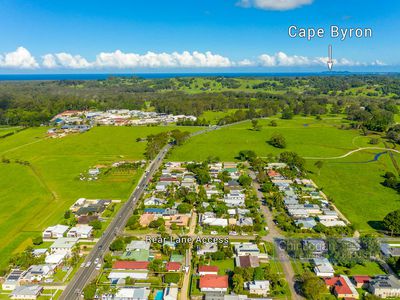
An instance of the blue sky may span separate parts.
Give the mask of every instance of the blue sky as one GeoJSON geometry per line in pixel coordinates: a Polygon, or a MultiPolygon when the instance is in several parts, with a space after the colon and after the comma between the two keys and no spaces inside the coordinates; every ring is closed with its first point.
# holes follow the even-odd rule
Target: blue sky
{"type": "Polygon", "coordinates": [[[336,70],[383,70],[400,71],[400,36],[397,31],[400,26],[400,1],[348,0],[209,0],[117,1],[37,0],[33,1],[13,0],[0,0],[0,73],[25,72],[33,73],[50,72],[90,72],[131,70],[136,71],[169,71],[173,70],[220,71],[279,71],[324,70],[328,44],[333,45],[336,70]],[[341,41],[328,37],[310,40],[288,38],[287,29],[292,24],[301,27],[321,27],[327,30],[333,24],[344,28],[359,27],[368,27],[373,29],[373,38],[341,41]]]}

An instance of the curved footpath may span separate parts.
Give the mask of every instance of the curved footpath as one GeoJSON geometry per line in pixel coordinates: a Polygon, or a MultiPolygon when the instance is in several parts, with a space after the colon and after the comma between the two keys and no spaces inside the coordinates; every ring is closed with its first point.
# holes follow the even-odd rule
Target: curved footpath
{"type": "Polygon", "coordinates": [[[341,159],[351,155],[357,152],[367,150],[378,150],[395,152],[400,154],[400,151],[395,149],[379,147],[362,147],[354,150],[352,150],[343,155],[339,156],[329,157],[303,157],[304,159],[317,160],[328,160],[341,159]]]}

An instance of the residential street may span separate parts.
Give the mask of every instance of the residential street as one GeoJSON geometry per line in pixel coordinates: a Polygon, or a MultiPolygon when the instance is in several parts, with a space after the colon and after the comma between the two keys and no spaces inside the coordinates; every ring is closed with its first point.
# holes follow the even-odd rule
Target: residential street
{"type": "Polygon", "coordinates": [[[290,262],[290,259],[286,251],[279,246],[281,241],[284,240],[284,237],[273,221],[273,217],[271,212],[266,206],[262,204],[262,200],[264,196],[260,190],[260,185],[256,180],[256,176],[254,172],[250,170],[250,176],[253,180],[253,188],[255,189],[258,198],[260,202],[261,208],[268,226],[269,232],[267,236],[262,239],[266,241],[274,244],[277,257],[282,266],[285,277],[289,287],[291,293],[292,299],[300,300],[305,298],[298,294],[295,289],[294,284],[295,273],[290,262]]]}

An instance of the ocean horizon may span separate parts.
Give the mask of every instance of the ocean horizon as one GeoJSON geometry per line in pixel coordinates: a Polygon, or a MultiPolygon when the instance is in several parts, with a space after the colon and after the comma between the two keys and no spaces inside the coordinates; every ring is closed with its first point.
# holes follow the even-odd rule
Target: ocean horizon
{"type": "Polygon", "coordinates": [[[396,72],[288,72],[260,73],[256,72],[242,73],[239,72],[235,73],[228,73],[216,72],[214,73],[111,73],[67,74],[0,74],[0,81],[49,81],[72,80],[105,80],[111,77],[139,77],[149,79],[154,79],[186,77],[298,77],[321,76],[337,76],[360,75],[389,75],[387,76],[399,75],[400,73],[396,72]]]}

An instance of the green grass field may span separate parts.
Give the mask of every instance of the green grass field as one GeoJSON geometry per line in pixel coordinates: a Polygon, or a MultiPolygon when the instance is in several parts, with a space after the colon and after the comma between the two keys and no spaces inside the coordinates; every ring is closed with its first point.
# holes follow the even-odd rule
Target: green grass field
{"type": "Polygon", "coordinates": [[[217,124],[217,123],[220,119],[237,111],[237,109],[228,109],[230,110],[220,111],[206,111],[202,113],[199,117],[201,119],[206,119],[206,120],[211,122],[211,124],[217,124]]]}
{"type": "Polygon", "coordinates": [[[347,274],[351,276],[360,275],[365,275],[372,276],[381,275],[385,274],[385,271],[381,268],[377,262],[366,262],[365,265],[357,265],[353,267],[350,269],[343,267],[335,266],[335,272],[341,274],[347,274]]]}
{"type": "MultiPolygon", "coordinates": [[[[259,122],[263,125],[261,131],[251,131],[250,121],[195,137],[181,147],[173,150],[170,160],[203,160],[210,156],[217,156],[223,161],[233,161],[240,150],[252,149],[260,156],[266,156],[270,154],[279,154],[282,150],[270,146],[267,142],[273,133],[278,132],[286,138],[287,144],[285,151],[294,151],[304,157],[329,157],[340,156],[359,147],[371,147],[368,143],[371,137],[360,136],[359,131],[338,129],[343,121],[339,118],[326,118],[321,121],[311,118],[298,117],[292,120],[277,120],[278,127],[268,127],[270,120],[263,120],[259,122]]],[[[355,153],[343,159],[331,160],[326,160],[319,176],[314,164],[316,159],[307,159],[307,168],[311,171],[309,175],[334,201],[337,206],[360,231],[372,231],[380,229],[380,222],[387,213],[399,207],[399,196],[394,190],[381,186],[382,176],[386,171],[395,171],[388,154],[381,155],[377,161],[373,161],[375,156],[381,150],[369,150],[355,153]]],[[[383,143],[373,146],[384,147],[383,143]]],[[[394,155],[397,160],[400,156],[394,155]]]]}
{"type": "MultiPolygon", "coordinates": [[[[78,179],[80,173],[85,173],[91,167],[98,165],[108,165],[114,162],[124,160],[142,160],[146,142],[135,142],[138,137],[144,138],[150,134],[172,129],[177,127],[96,127],[86,133],[68,136],[60,139],[52,139],[46,138],[46,128],[34,128],[25,130],[0,141],[0,157],[10,159],[11,163],[0,163],[0,239],[0,267],[5,267],[11,254],[22,250],[31,243],[31,237],[38,235],[45,227],[55,224],[61,220],[65,210],[80,197],[91,198],[116,199],[126,200],[141,175],[140,171],[125,176],[120,174],[101,177],[98,181],[82,181],[78,179]],[[15,163],[16,159],[29,162],[29,166],[15,163]]],[[[192,131],[198,128],[179,128],[192,131]]]]}

